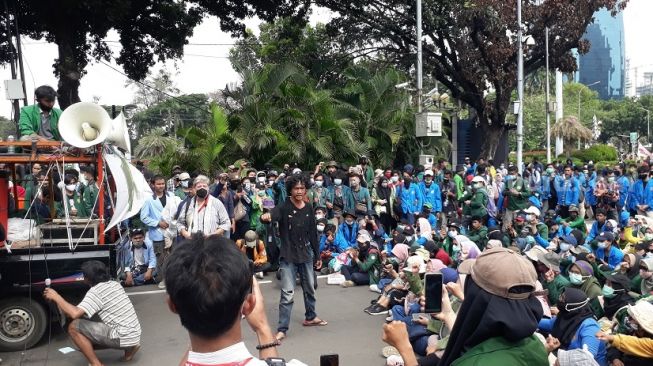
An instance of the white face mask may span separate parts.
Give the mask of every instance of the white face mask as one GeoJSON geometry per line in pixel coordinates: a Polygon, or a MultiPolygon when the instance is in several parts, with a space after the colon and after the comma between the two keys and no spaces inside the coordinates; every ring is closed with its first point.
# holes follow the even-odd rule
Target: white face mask
{"type": "Polygon", "coordinates": [[[249,191],[251,188],[251,183],[247,182],[249,183],[244,183],[243,187],[244,187],[245,190],[249,191]]]}
{"type": "Polygon", "coordinates": [[[571,246],[570,244],[566,243],[562,243],[561,242],[560,247],[561,252],[565,252],[569,251],[569,250],[571,246]]]}
{"type": "Polygon", "coordinates": [[[76,185],[74,184],[70,184],[65,186],[66,190],[70,191],[74,191],[76,187],[76,185]]]}
{"type": "Polygon", "coordinates": [[[260,177],[259,178],[258,176],[257,181],[261,183],[265,183],[265,180],[266,178],[262,176],[260,177]]]}
{"type": "Polygon", "coordinates": [[[334,184],[337,185],[341,185],[342,183],[342,179],[337,178],[335,179],[334,180],[334,184]]]}
{"type": "Polygon", "coordinates": [[[275,181],[273,180],[269,180],[268,183],[269,186],[272,186],[273,185],[275,181]]]}
{"type": "Polygon", "coordinates": [[[449,231],[448,232],[448,236],[453,239],[454,237],[458,235],[457,231],[451,230],[449,231]]]}
{"type": "Polygon", "coordinates": [[[317,225],[317,231],[319,232],[323,232],[325,228],[325,225],[317,225]]]}
{"type": "Polygon", "coordinates": [[[398,176],[394,176],[390,179],[393,180],[391,181],[395,183],[399,181],[399,177],[398,176]]]}
{"type": "Polygon", "coordinates": [[[321,180],[313,182],[315,183],[315,186],[319,188],[323,186],[323,181],[321,180]]]}
{"type": "Polygon", "coordinates": [[[325,216],[326,215],[320,213],[315,215],[316,220],[318,220],[324,218],[325,216]]]}
{"type": "Polygon", "coordinates": [[[185,180],[180,182],[182,183],[181,184],[182,188],[188,188],[189,186],[189,181],[185,180]]]}
{"type": "Polygon", "coordinates": [[[645,239],[648,240],[653,240],[653,233],[646,233],[645,235],[645,239]]]}

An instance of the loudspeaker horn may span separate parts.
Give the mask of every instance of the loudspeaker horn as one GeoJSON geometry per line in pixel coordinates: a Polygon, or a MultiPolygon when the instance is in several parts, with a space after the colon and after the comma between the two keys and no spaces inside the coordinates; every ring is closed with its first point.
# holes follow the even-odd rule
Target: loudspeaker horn
{"type": "Polygon", "coordinates": [[[112,121],[108,113],[100,106],[94,103],[86,102],[78,102],[65,109],[59,120],[58,126],[61,137],[70,145],[80,148],[85,148],[102,143],[107,137],[111,131],[112,127],[112,121]]]}
{"type": "Polygon", "coordinates": [[[106,140],[115,146],[120,148],[131,154],[131,146],[127,124],[123,113],[121,112],[112,122],[112,129],[106,140]]]}

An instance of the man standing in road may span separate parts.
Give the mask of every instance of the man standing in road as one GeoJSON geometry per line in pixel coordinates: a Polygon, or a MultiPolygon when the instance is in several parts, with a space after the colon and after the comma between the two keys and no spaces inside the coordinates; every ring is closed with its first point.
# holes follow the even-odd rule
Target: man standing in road
{"type": "Polygon", "coordinates": [[[304,326],[326,326],[327,322],[318,318],[315,309],[315,283],[314,268],[319,270],[322,263],[320,259],[318,238],[315,219],[310,205],[306,205],[305,198],[307,185],[303,176],[295,173],[286,179],[286,189],[290,196],[284,202],[277,206],[270,212],[261,216],[261,221],[278,223],[281,242],[280,251],[280,264],[279,268],[281,283],[281,295],[279,305],[279,320],[276,338],[282,341],[288,331],[293,302],[296,275],[299,273],[306,308],[304,326]]]}

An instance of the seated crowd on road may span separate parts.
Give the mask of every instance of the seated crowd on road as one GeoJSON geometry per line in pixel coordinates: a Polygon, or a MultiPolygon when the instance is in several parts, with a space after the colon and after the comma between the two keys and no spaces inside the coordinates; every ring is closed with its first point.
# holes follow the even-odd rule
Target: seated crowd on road
{"type": "MultiPolygon", "coordinates": [[[[383,316],[386,363],[394,365],[465,365],[469,364],[542,365],[651,365],[653,358],[653,184],[649,184],[651,169],[647,163],[601,167],[560,162],[544,165],[535,160],[520,174],[517,166],[469,159],[452,169],[444,159],[428,167],[407,164],[401,169],[373,169],[365,156],[352,167],[336,162],[320,163],[308,172],[287,164],[280,171],[268,165],[260,171],[242,162],[210,177],[174,166],[171,177],[153,175],[140,166],[155,192],[129,226],[133,228],[119,255],[121,284],[131,286],[155,282],[165,289],[165,261],[176,261],[176,249],[200,237],[216,235],[233,240],[235,250],[251,262],[251,272],[259,278],[276,273],[281,263],[279,226],[264,217],[289,197],[289,189],[284,183],[292,176],[301,176],[306,183],[305,202],[314,214],[319,252],[315,275],[328,275],[343,287],[366,286],[371,292],[370,303],[360,304],[361,316],[383,316]],[[423,279],[426,273],[441,273],[444,283],[441,314],[424,314],[425,290],[423,279]]],[[[64,183],[71,196],[69,210],[80,215],[90,215],[93,190],[86,188],[80,198],[74,177],[66,175],[64,183]]],[[[187,294],[180,286],[191,286],[175,277],[175,288],[170,289],[171,306],[191,333],[216,335],[201,324],[185,324],[183,299],[187,294]]],[[[187,252],[184,261],[200,266],[187,252]]],[[[94,171],[86,169],[87,180],[93,182],[94,171]]],[[[245,298],[246,312],[255,306],[245,298]]],[[[35,179],[45,179],[36,170],[35,179]]]]}

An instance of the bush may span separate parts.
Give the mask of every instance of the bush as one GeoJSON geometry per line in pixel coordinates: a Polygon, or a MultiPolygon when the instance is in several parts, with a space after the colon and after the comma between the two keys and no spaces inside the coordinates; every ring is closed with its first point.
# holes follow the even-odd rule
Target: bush
{"type": "Polygon", "coordinates": [[[614,147],[603,144],[596,144],[587,149],[581,150],[577,150],[572,153],[572,156],[585,162],[587,162],[591,160],[595,163],[601,161],[614,161],[618,160],[618,155],[616,150],[614,147]]]}

